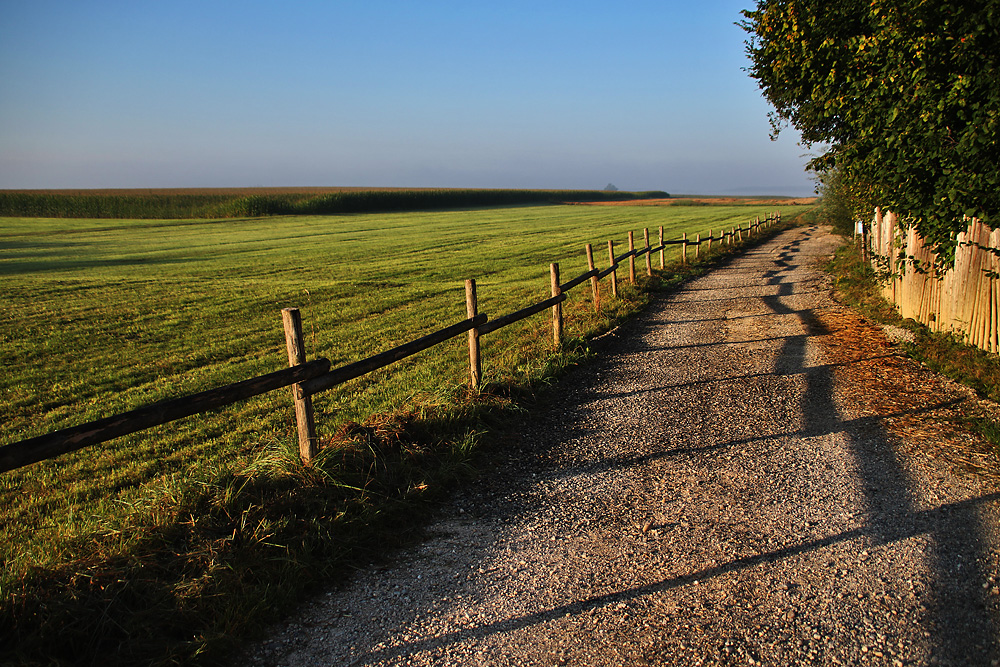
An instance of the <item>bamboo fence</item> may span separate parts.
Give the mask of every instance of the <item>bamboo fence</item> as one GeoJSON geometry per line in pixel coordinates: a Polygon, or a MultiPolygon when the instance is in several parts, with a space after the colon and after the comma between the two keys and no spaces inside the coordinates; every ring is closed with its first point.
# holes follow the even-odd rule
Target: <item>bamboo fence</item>
{"type": "Polygon", "coordinates": [[[966,230],[956,235],[955,261],[951,268],[941,269],[937,256],[912,227],[904,226],[892,212],[883,212],[877,208],[871,226],[868,246],[871,252],[871,265],[887,278],[882,285],[882,295],[896,306],[903,318],[911,318],[938,332],[951,332],[960,336],[969,344],[995,354],[1000,352],[998,341],[998,273],[1000,269],[1000,229],[994,231],[977,219],[971,219],[966,230]]]}

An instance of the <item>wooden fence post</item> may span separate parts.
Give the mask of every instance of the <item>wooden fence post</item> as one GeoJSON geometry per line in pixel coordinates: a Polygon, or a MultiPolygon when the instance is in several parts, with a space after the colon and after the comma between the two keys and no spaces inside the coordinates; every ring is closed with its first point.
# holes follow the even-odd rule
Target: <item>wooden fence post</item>
{"type": "Polygon", "coordinates": [[[708,246],[707,251],[710,253],[712,249],[713,237],[713,230],[709,230],[708,242],[708,246]]]}
{"type": "MultiPolygon", "coordinates": [[[[618,298],[619,295],[618,290],[617,269],[613,269],[610,274],[611,280],[612,294],[614,298],[618,298]]],[[[608,243],[609,261],[609,267],[615,266],[615,261],[613,241],[609,239],[608,243]]]]}
{"type": "Polygon", "coordinates": [[[697,260],[700,256],[700,249],[701,241],[700,232],[696,234],[696,244],[695,257],[697,260]]]}
{"type": "MultiPolygon", "coordinates": [[[[316,434],[313,409],[310,395],[304,392],[301,384],[297,383],[291,386],[294,401],[298,435],[300,457],[304,464],[309,464],[318,451],[318,438],[316,434]]],[[[306,353],[300,312],[298,308],[284,308],[282,312],[289,366],[298,366],[306,363],[306,353]]]]}
{"type": "MultiPolygon", "coordinates": [[[[600,311],[599,279],[596,275],[591,277],[592,294],[595,311],[600,311]]],[[[595,267],[595,263],[591,244],[586,244],[585,248],[589,271],[594,271],[595,267]]]]}
{"type": "MultiPolygon", "coordinates": [[[[479,334],[478,328],[471,328],[468,333],[468,338],[471,384],[472,388],[476,390],[480,388],[482,379],[479,334]]],[[[465,283],[466,295],[467,315],[470,319],[478,316],[478,299],[475,279],[466,279],[465,283]]]]}
{"type": "Polygon", "coordinates": [[[687,251],[688,247],[687,234],[685,231],[682,236],[682,259],[681,257],[682,264],[687,264],[687,251]]]}
{"type": "MultiPolygon", "coordinates": [[[[629,258],[629,274],[630,282],[633,286],[636,284],[635,261],[635,257],[633,253],[629,258]]],[[[633,230],[628,232],[628,248],[630,252],[635,250],[633,230]]]]}
{"type": "Polygon", "coordinates": [[[647,277],[652,277],[651,250],[650,240],[648,227],[644,229],[644,240],[646,249],[645,258],[647,277]]]}
{"type": "Polygon", "coordinates": [[[664,233],[662,224],[659,228],[659,237],[658,235],[660,249],[659,253],[660,263],[660,269],[663,270],[665,269],[665,262],[664,255],[665,251],[664,240],[664,233]]]}
{"type": "MultiPolygon", "coordinates": [[[[556,347],[560,347],[561,343],[563,322],[562,317],[562,302],[552,305],[553,340],[556,347]]],[[[550,263],[551,292],[551,296],[555,297],[561,294],[559,275],[559,267],[558,263],[550,263]]]]}

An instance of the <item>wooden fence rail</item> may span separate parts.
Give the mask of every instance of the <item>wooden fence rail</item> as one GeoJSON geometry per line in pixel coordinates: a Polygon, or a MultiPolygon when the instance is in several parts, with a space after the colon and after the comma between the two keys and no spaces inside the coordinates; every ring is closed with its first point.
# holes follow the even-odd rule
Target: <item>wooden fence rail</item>
{"type": "Polygon", "coordinates": [[[466,281],[467,319],[365,359],[333,369],[327,358],[306,361],[300,314],[296,307],[282,310],[288,354],[289,368],[221,387],[157,403],[124,413],[9,444],[0,446],[0,473],[164,424],[175,420],[227,406],[274,390],[291,387],[295,408],[301,457],[306,464],[315,456],[318,446],[311,402],[312,396],[391,364],[467,332],[469,336],[470,373],[472,387],[479,387],[482,380],[479,338],[550,308],[553,312],[553,340],[557,347],[562,339],[562,304],[567,298],[567,292],[590,280],[595,307],[600,307],[599,281],[610,275],[612,296],[618,297],[617,271],[624,260],[630,260],[630,281],[635,283],[635,258],[646,256],[647,275],[652,275],[651,254],[660,252],[662,269],[664,248],[671,245],[683,245],[682,261],[686,261],[687,248],[716,240],[733,246],[745,230],[750,236],[762,227],[780,222],[780,213],[761,220],[751,221],[746,228],[736,227],[718,237],[712,235],[692,241],[685,234],[680,240],[663,240],[662,226],[659,231],[659,245],[650,246],[648,229],[643,230],[645,248],[635,248],[633,232],[628,232],[630,250],[616,257],[613,241],[608,241],[609,265],[603,270],[595,267],[591,244],[585,247],[589,270],[560,284],[558,263],[551,266],[551,297],[494,319],[479,311],[475,280],[466,281]]]}
{"type": "Polygon", "coordinates": [[[551,297],[542,301],[508,314],[489,321],[477,328],[480,335],[485,335],[492,332],[543,311],[553,306],[566,300],[567,296],[564,292],[554,297],[551,297]]]}
{"type": "Polygon", "coordinates": [[[174,420],[226,406],[249,398],[294,384],[325,373],[330,368],[330,362],[325,359],[318,360],[225,386],[157,403],[131,411],[0,447],[0,472],[6,471],[170,422],[174,420]]]}
{"type": "Polygon", "coordinates": [[[485,313],[463,321],[363,360],[340,367],[302,383],[303,392],[311,395],[328,390],[338,385],[389,365],[454,337],[486,322],[487,318],[485,313]]]}

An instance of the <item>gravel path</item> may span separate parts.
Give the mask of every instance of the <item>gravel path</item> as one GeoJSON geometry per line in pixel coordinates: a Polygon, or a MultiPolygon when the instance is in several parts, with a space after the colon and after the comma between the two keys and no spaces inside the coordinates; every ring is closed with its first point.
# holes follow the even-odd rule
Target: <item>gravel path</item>
{"type": "MultiPolygon", "coordinates": [[[[457,496],[421,546],[400,555],[392,566],[361,572],[346,589],[322,593],[246,655],[245,663],[265,665],[538,665],[748,664],[999,665],[1000,591],[997,587],[1000,514],[1000,485],[985,476],[957,474],[947,462],[891,434],[863,400],[867,387],[850,382],[850,367],[871,360],[829,360],[845,316],[814,263],[838,244],[824,229],[792,229],[653,305],[646,316],[609,340],[599,361],[577,370],[565,383],[565,401],[540,411],[508,444],[509,461],[476,488],[457,496]]],[[[931,392],[924,400],[928,410],[949,397],[931,392]]]]}

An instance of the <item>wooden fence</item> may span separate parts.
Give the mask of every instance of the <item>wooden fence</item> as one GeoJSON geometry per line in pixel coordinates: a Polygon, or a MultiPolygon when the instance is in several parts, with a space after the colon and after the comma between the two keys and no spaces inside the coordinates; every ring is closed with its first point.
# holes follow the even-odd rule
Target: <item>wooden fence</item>
{"type": "Polygon", "coordinates": [[[935,331],[956,333],[968,343],[993,353],[1000,352],[998,341],[998,295],[1000,268],[1000,230],[992,230],[977,219],[972,219],[965,231],[958,234],[954,265],[943,271],[937,264],[938,257],[924,242],[914,229],[901,226],[895,214],[876,209],[868,241],[872,265],[886,277],[882,287],[883,296],[897,306],[902,317],[914,319],[935,331]]]}
{"type": "Polygon", "coordinates": [[[689,248],[693,245],[696,258],[703,244],[710,250],[713,242],[734,246],[781,221],[779,212],[741,227],[689,239],[686,233],[678,240],[664,241],[663,228],[659,228],[658,246],[651,246],[648,227],[643,233],[644,247],[636,248],[633,232],[628,233],[629,251],[615,256],[613,241],[608,241],[609,266],[602,270],[595,267],[592,245],[585,245],[588,271],[561,284],[558,263],[550,266],[551,297],[495,319],[478,312],[478,296],[475,280],[466,280],[466,299],[467,319],[368,358],[333,369],[326,358],[307,361],[299,308],[287,308],[282,311],[289,368],[221,387],[157,403],[128,412],[6,445],[0,447],[0,473],[189,416],[223,407],[274,390],[291,387],[297,424],[300,456],[306,464],[317,454],[318,443],[311,396],[386,366],[462,334],[468,332],[471,386],[478,388],[482,381],[480,337],[547,309],[551,309],[554,345],[561,345],[563,321],[562,305],[571,289],[589,281],[596,309],[600,307],[599,281],[609,275],[612,297],[618,297],[618,268],[628,259],[629,282],[636,284],[636,259],[644,256],[646,276],[653,276],[652,255],[659,252],[660,270],[665,268],[664,250],[671,245],[681,245],[680,262],[689,262],[689,248]]]}

